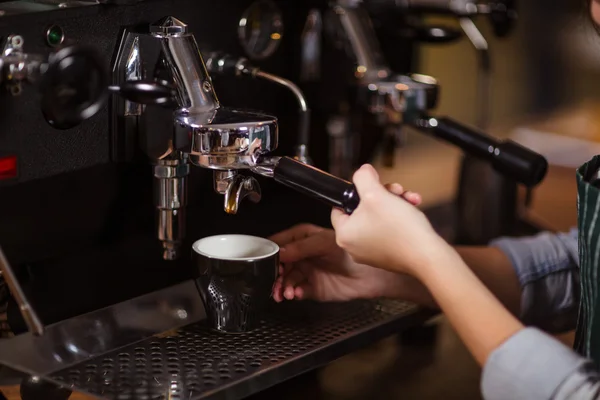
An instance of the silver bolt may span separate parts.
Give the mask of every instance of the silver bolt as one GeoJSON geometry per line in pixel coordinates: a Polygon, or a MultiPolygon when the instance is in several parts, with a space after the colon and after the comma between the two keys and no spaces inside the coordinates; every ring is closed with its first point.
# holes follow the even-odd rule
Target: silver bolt
{"type": "Polygon", "coordinates": [[[202,87],[205,92],[210,92],[212,90],[212,86],[210,82],[208,80],[203,82],[202,87]]]}
{"type": "Polygon", "coordinates": [[[14,49],[19,49],[22,47],[23,43],[23,39],[20,35],[16,35],[11,37],[11,45],[13,48],[14,49]]]}

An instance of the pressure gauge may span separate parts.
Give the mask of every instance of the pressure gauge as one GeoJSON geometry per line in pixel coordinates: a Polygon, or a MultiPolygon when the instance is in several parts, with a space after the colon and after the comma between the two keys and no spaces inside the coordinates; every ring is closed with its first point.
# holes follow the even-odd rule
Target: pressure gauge
{"type": "Polygon", "coordinates": [[[275,3],[269,0],[261,0],[252,4],[244,13],[239,23],[238,31],[241,44],[249,58],[256,60],[264,59],[272,55],[277,49],[282,39],[283,33],[283,21],[281,12],[275,3]]]}

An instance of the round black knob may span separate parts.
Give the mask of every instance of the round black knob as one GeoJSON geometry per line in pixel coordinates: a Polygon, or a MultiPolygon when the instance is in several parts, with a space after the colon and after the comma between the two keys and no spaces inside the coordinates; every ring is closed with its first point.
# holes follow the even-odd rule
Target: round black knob
{"type": "Polygon", "coordinates": [[[488,3],[489,11],[489,16],[494,33],[498,37],[505,37],[510,34],[515,24],[517,17],[516,0],[495,0],[488,3]]]}
{"type": "Polygon", "coordinates": [[[70,129],[96,114],[105,104],[107,96],[107,71],[102,60],[95,50],[76,46],[63,48],[51,56],[47,69],[44,73],[40,82],[41,108],[44,116],[49,124],[58,129],[70,129]]]}
{"type": "Polygon", "coordinates": [[[61,388],[54,384],[46,381],[34,376],[31,376],[22,380],[20,387],[20,395],[23,400],[67,400],[71,396],[72,392],[66,388],[61,388]]]}

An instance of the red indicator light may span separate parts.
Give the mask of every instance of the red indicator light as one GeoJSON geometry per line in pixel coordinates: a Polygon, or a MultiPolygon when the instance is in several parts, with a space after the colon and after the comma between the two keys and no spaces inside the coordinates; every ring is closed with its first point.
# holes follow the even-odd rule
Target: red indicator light
{"type": "Polygon", "coordinates": [[[7,157],[0,157],[0,179],[11,179],[17,177],[17,156],[9,156],[7,157]]]}

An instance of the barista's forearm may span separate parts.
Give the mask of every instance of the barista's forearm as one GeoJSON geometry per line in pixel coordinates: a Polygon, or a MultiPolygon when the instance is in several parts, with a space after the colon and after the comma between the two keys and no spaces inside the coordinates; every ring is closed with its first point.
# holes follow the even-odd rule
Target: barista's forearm
{"type": "MultiPolygon", "coordinates": [[[[519,313],[521,296],[521,287],[509,260],[501,250],[491,247],[457,247],[456,250],[475,275],[501,302],[506,308],[516,315],[519,313]]],[[[438,307],[434,299],[427,288],[416,279],[407,277],[402,283],[397,292],[397,296],[424,306],[433,307],[438,307]]]]}
{"type": "Polygon", "coordinates": [[[511,313],[518,315],[520,311],[521,298],[522,288],[520,284],[516,273],[508,257],[500,249],[493,247],[456,247],[457,251],[464,261],[474,273],[511,313]]]}
{"type": "Polygon", "coordinates": [[[442,310],[467,347],[480,365],[484,365],[490,354],[509,338],[521,330],[523,326],[498,300],[465,263],[457,253],[449,249],[433,257],[431,261],[416,271],[420,280],[428,287],[442,310]]]}

